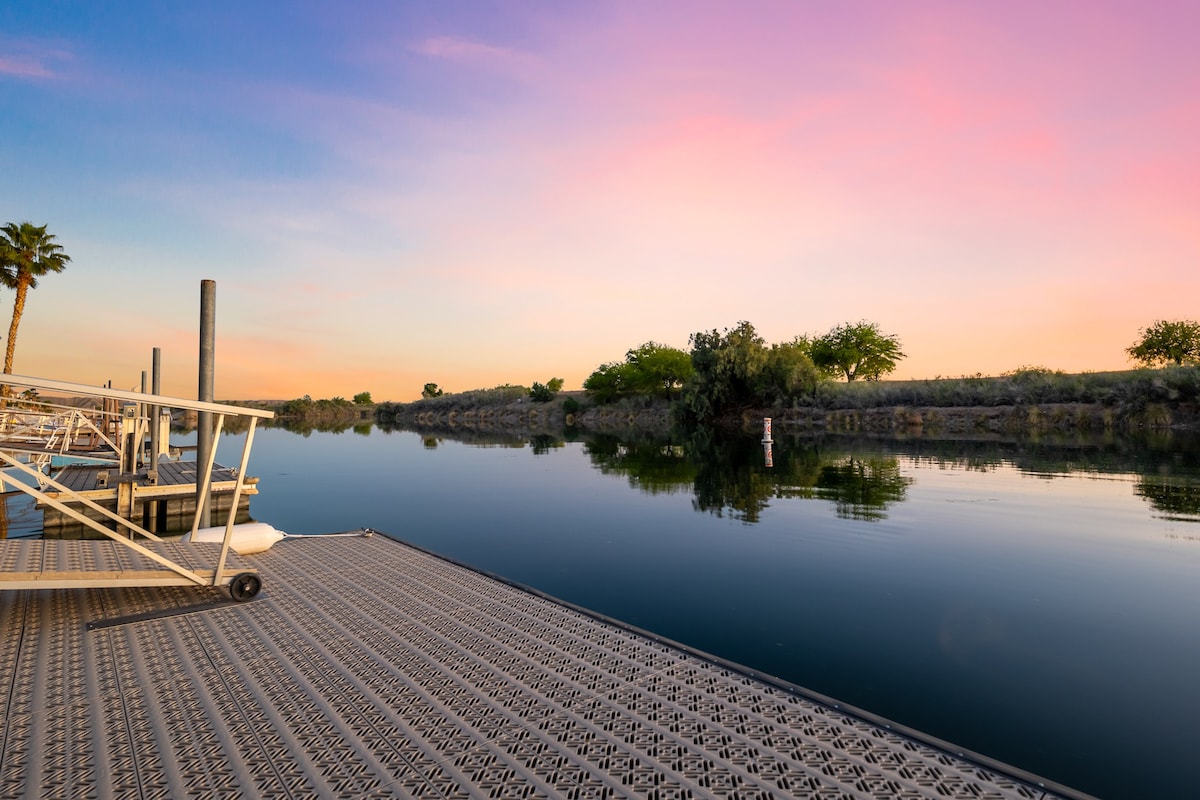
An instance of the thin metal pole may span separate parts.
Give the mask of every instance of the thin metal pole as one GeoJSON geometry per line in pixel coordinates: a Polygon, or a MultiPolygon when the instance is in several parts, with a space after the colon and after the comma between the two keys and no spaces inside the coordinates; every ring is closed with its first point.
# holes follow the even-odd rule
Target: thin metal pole
{"type": "MultiPolygon", "coordinates": [[[[161,410],[159,405],[155,404],[150,406],[149,412],[150,428],[150,455],[149,468],[152,474],[156,476],[155,484],[157,482],[157,475],[160,438],[160,421],[159,417],[161,410]]],[[[152,350],[151,381],[151,390],[153,395],[157,397],[160,393],[161,371],[161,349],[155,346],[152,350]]],[[[149,503],[150,509],[149,529],[157,533],[157,521],[159,505],[159,500],[154,500],[149,503]]]]}
{"type": "MultiPolygon", "coordinates": [[[[159,427],[159,416],[162,410],[157,404],[150,407],[149,415],[151,422],[150,436],[151,440],[150,470],[157,470],[158,455],[160,442],[159,427]]],[[[151,390],[153,395],[158,396],[161,391],[161,348],[155,347],[152,352],[151,390]]]]}
{"type": "Polygon", "coordinates": [[[229,550],[231,546],[233,529],[235,525],[238,507],[245,483],[245,476],[257,421],[256,417],[249,417],[249,426],[244,443],[240,464],[237,475],[221,550],[214,578],[214,585],[221,584],[229,550]]]}
{"type": "MultiPolygon", "coordinates": [[[[211,449],[204,463],[197,462],[197,482],[198,490],[206,499],[210,493],[211,477],[215,459],[215,450],[211,449]]],[[[202,521],[202,504],[198,502],[191,530],[192,536],[202,527],[211,527],[202,521]]],[[[225,414],[217,414],[216,430],[219,435],[223,427],[225,414]]]]}
{"type": "MultiPolygon", "coordinates": [[[[137,407],[137,418],[139,422],[136,428],[139,435],[135,436],[136,442],[136,456],[133,462],[133,471],[137,471],[138,467],[145,464],[144,454],[146,445],[145,432],[141,430],[141,420],[146,418],[147,406],[140,402],[137,407]]],[[[141,378],[140,391],[143,395],[147,393],[149,388],[148,372],[145,370],[141,370],[141,378]]]]}
{"type": "MultiPolygon", "coordinates": [[[[206,279],[201,284],[200,344],[199,361],[199,389],[198,400],[205,402],[214,402],[216,286],[215,281],[206,279]]],[[[210,465],[213,446],[212,412],[200,411],[197,416],[197,465],[210,465]]],[[[207,475],[202,482],[198,473],[197,490],[198,527],[209,527],[211,510],[208,493],[200,488],[209,481],[207,475]]]]}

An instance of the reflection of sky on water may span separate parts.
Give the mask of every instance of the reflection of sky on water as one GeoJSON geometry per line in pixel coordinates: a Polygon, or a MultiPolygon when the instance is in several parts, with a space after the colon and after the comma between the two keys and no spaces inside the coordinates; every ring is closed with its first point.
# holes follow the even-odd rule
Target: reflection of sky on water
{"type": "MultiPolygon", "coordinates": [[[[250,473],[259,476],[262,494],[252,499],[253,515],[292,533],[315,533],[369,526],[663,635],[782,677],[986,754],[1106,797],[1154,795],[1145,775],[1165,761],[1176,767],[1154,773],[1159,795],[1170,795],[1184,779],[1200,703],[1191,681],[1200,671],[1200,638],[1192,634],[1200,587],[1200,526],[1163,518],[1135,489],[1141,477],[1116,471],[1036,476],[1002,460],[983,470],[895,455],[903,498],[889,500],[879,519],[839,515],[836,500],[771,491],[755,523],[697,510],[692,492],[671,490],[675,464],[652,464],[647,477],[598,468],[581,442],[543,449],[477,446],[401,433],[295,435],[266,429],[257,440],[250,473]]],[[[730,468],[739,492],[764,477],[760,451],[757,466],[730,468]]],[[[793,475],[818,476],[822,465],[793,462],[793,475]]],[[[799,458],[776,449],[776,464],[799,458]]]]}

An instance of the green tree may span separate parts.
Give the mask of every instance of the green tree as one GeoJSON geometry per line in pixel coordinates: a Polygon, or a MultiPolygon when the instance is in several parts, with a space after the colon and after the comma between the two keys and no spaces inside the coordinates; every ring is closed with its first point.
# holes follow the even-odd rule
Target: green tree
{"type": "Polygon", "coordinates": [[[585,380],[583,387],[593,399],[600,403],[607,403],[626,395],[659,396],[669,400],[678,393],[694,372],[691,356],[683,351],[651,341],[628,351],[624,362],[612,362],[602,365],[585,380]]]}
{"type": "Polygon", "coordinates": [[[1148,328],[1140,330],[1140,339],[1125,350],[1132,359],[1148,367],[1172,364],[1178,365],[1200,362],[1200,323],[1190,320],[1169,321],[1159,320],[1148,328]]]}
{"type": "Polygon", "coordinates": [[[422,398],[427,399],[442,396],[443,392],[436,383],[425,383],[421,394],[422,398]]]}
{"type": "Polygon", "coordinates": [[[760,374],[767,361],[767,351],[764,341],[749,322],[742,321],[734,329],[726,329],[723,334],[715,330],[691,334],[693,376],[683,389],[679,411],[686,421],[704,422],[736,408],[755,403],[761,378],[760,374]]]}
{"type": "Polygon", "coordinates": [[[666,399],[671,399],[673,395],[677,395],[684,385],[694,374],[694,369],[690,355],[686,352],[650,341],[637,348],[627,351],[626,360],[631,391],[638,394],[660,395],[666,399]]]}
{"type": "Polygon", "coordinates": [[[63,271],[70,259],[55,241],[55,236],[47,232],[47,226],[35,226],[29,222],[5,224],[0,230],[0,283],[16,292],[7,343],[3,372],[11,375],[18,329],[25,307],[28,291],[37,287],[38,278],[50,273],[63,271]]]}
{"type": "Polygon", "coordinates": [[[877,324],[861,321],[855,324],[848,323],[835,327],[824,335],[816,338],[811,344],[811,357],[817,367],[832,375],[841,374],[848,381],[853,381],[861,377],[870,380],[878,380],[882,375],[893,371],[898,361],[905,357],[896,335],[883,335],[877,324]]]}
{"type": "Polygon", "coordinates": [[[306,394],[301,398],[294,399],[284,402],[278,410],[278,415],[282,416],[301,415],[305,414],[311,410],[315,404],[311,396],[306,394]]]}
{"type": "Polygon", "coordinates": [[[798,336],[791,342],[773,345],[766,353],[766,360],[756,382],[756,395],[761,402],[768,405],[781,405],[790,399],[802,396],[812,396],[822,379],[821,373],[815,365],[810,355],[811,343],[806,336],[798,336]]]}
{"type": "Polygon", "coordinates": [[[371,392],[362,392],[353,396],[353,403],[356,405],[371,405],[372,401],[371,392]]]}
{"type": "Polygon", "coordinates": [[[632,370],[626,362],[609,362],[598,367],[583,383],[583,387],[587,394],[597,402],[602,404],[609,403],[630,392],[632,370]]]}
{"type": "Polygon", "coordinates": [[[552,378],[544,385],[539,382],[534,382],[528,392],[529,396],[536,402],[548,402],[553,399],[564,383],[563,379],[559,378],[552,378]]]}

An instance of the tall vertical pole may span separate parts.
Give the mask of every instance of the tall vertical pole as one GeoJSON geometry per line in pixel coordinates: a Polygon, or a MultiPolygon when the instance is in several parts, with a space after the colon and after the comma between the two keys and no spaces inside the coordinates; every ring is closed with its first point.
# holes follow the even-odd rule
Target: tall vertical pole
{"type": "MultiPolygon", "coordinates": [[[[138,423],[134,437],[137,441],[137,457],[133,459],[133,471],[137,471],[139,464],[145,466],[146,439],[145,434],[142,428],[142,420],[146,419],[146,403],[138,403],[138,423]]],[[[143,369],[142,374],[142,391],[143,395],[150,390],[150,374],[143,369]]]]}
{"type": "MultiPolygon", "coordinates": [[[[198,400],[205,402],[214,402],[216,288],[215,281],[206,279],[201,282],[201,302],[199,368],[199,387],[198,400]]],[[[212,412],[200,411],[197,416],[197,469],[202,469],[210,461],[213,445],[212,412]]],[[[205,489],[207,482],[197,473],[197,504],[200,527],[209,527],[211,523],[211,509],[205,489]]]]}
{"type": "MultiPolygon", "coordinates": [[[[155,404],[150,407],[148,416],[150,421],[150,452],[149,471],[154,477],[153,482],[157,484],[157,475],[160,438],[160,422],[159,417],[161,410],[159,405],[155,404]]],[[[161,371],[161,349],[155,346],[152,351],[151,380],[151,393],[156,396],[160,395],[161,371]]],[[[150,501],[150,516],[148,529],[153,533],[157,533],[158,501],[150,501]]]]}
{"type": "MultiPolygon", "coordinates": [[[[161,412],[160,405],[152,405],[149,411],[151,444],[150,469],[156,472],[160,443],[160,433],[159,416],[161,412]]],[[[157,396],[161,394],[161,353],[160,348],[156,347],[152,349],[151,390],[153,395],[157,396]]]]}

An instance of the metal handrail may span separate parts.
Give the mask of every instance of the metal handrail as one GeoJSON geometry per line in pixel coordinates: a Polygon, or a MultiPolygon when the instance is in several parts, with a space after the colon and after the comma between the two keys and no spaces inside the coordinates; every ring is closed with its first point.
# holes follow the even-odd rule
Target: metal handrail
{"type": "MultiPolygon", "coordinates": [[[[139,544],[130,537],[136,534],[157,542],[162,539],[133,522],[114,513],[23,463],[5,450],[17,450],[26,454],[31,452],[20,448],[5,448],[0,442],[0,464],[37,478],[38,488],[0,476],[0,487],[8,484],[55,508],[109,538],[140,553],[190,582],[201,584],[208,583],[208,578],[139,544]],[[129,539],[51,496],[39,487],[48,486],[129,530],[129,539]]],[[[217,437],[227,415],[250,417],[249,425],[234,486],[234,508],[244,489],[247,463],[258,419],[274,417],[274,412],[257,409],[92,386],[24,376],[2,375],[0,383],[78,396],[97,397],[135,403],[141,408],[172,408],[216,413],[217,437]]],[[[218,585],[230,578],[224,574],[236,514],[230,513],[217,565],[211,577],[212,585],[218,585]]],[[[215,446],[209,454],[207,467],[198,486],[197,512],[191,528],[194,534],[199,525],[201,509],[211,493],[211,474],[216,454],[215,446]]],[[[139,412],[134,417],[135,431],[130,437],[133,442],[145,443],[147,417],[139,412]]],[[[120,455],[122,449],[113,448],[120,455]]]]}

